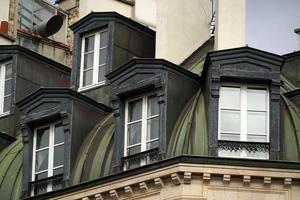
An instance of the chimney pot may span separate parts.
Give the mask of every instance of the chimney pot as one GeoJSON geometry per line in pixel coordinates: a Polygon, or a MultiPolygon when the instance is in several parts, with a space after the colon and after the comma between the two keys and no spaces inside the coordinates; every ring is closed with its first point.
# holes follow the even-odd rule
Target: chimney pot
{"type": "Polygon", "coordinates": [[[6,21],[1,21],[1,26],[0,31],[3,33],[8,34],[8,22],[6,21]]]}

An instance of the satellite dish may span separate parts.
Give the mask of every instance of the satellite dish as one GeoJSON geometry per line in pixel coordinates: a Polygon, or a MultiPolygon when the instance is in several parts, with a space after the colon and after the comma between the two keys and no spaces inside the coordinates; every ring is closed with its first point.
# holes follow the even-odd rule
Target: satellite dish
{"type": "Polygon", "coordinates": [[[55,15],[52,17],[47,21],[45,21],[39,24],[34,27],[34,32],[39,34],[44,37],[48,37],[58,32],[62,26],[63,24],[63,17],[60,15],[55,15]]]}

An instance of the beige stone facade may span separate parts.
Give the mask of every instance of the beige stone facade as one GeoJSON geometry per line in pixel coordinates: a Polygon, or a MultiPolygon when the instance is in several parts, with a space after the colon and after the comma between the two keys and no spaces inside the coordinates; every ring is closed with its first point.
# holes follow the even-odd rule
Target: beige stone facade
{"type": "Polygon", "coordinates": [[[300,174],[299,170],[295,170],[272,168],[242,167],[233,166],[202,164],[176,164],[156,170],[148,171],[140,174],[105,183],[86,189],[78,190],[52,199],[72,200],[76,199],[81,200],[98,199],[96,200],[109,199],[162,200],[162,199],[175,200],[183,199],[188,200],[280,200],[297,200],[300,193],[300,174]]]}

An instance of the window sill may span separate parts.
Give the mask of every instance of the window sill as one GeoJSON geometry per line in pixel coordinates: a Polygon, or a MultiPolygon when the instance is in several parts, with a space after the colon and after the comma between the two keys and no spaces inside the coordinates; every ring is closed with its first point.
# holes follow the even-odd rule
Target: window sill
{"type": "Polygon", "coordinates": [[[101,87],[106,85],[106,81],[101,81],[103,82],[99,82],[99,83],[87,86],[78,88],[78,92],[84,92],[94,89],[101,87]]]}
{"type": "Polygon", "coordinates": [[[0,119],[6,117],[10,115],[11,113],[9,110],[8,112],[2,113],[0,115],[0,119]]]}

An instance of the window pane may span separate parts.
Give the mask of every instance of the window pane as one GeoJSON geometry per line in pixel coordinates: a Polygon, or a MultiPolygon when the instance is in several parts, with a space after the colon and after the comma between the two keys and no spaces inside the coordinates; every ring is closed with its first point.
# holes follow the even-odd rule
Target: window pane
{"type": "Polygon", "coordinates": [[[223,140],[236,141],[240,141],[240,134],[228,133],[221,133],[220,135],[220,139],[223,140]]]}
{"type": "Polygon", "coordinates": [[[87,53],[89,54],[85,54],[84,57],[84,69],[93,68],[93,65],[94,53],[87,53]]]}
{"type": "Polygon", "coordinates": [[[265,135],[252,135],[248,134],[247,137],[247,141],[252,142],[267,142],[267,136],[265,135]]]}
{"type": "Polygon", "coordinates": [[[105,71],[106,65],[101,65],[103,66],[99,66],[98,77],[98,82],[101,82],[105,80],[105,71]]]}
{"type": "Polygon", "coordinates": [[[37,137],[36,148],[37,150],[42,148],[50,146],[49,145],[49,127],[45,127],[47,128],[39,129],[37,131],[37,137]]]}
{"type": "Polygon", "coordinates": [[[266,126],[267,122],[266,113],[264,112],[252,112],[248,111],[247,116],[247,132],[250,133],[266,133],[266,126]]]}
{"type": "Polygon", "coordinates": [[[233,108],[240,109],[240,88],[230,87],[221,87],[220,94],[220,101],[221,108],[233,108]]]}
{"type": "Polygon", "coordinates": [[[64,145],[60,145],[55,147],[54,148],[54,157],[53,161],[54,161],[53,165],[54,167],[58,166],[63,165],[64,155],[64,145]]]}
{"type": "Polygon", "coordinates": [[[48,172],[46,171],[47,172],[40,173],[35,175],[35,180],[40,180],[48,177],[48,172]]]}
{"type": "Polygon", "coordinates": [[[267,91],[262,89],[259,90],[255,89],[248,89],[247,92],[247,109],[259,110],[263,110],[266,111],[267,107],[267,91]]]}
{"type": "Polygon", "coordinates": [[[3,112],[8,112],[10,110],[11,102],[11,95],[4,98],[4,103],[3,112]]]}
{"type": "Polygon", "coordinates": [[[147,141],[150,140],[157,138],[158,138],[159,128],[159,119],[160,118],[157,117],[147,120],[147,141]]]}
{"type": "Polygon", "coordinates": [[[37,152],[36,153],[36,158],[35,171],[37,172],[48,169],[48,149],[44,150],[41,151],[37,152]]]}
{"type": "Polygon", "coordinates": [[[148,112],[148,117],[151,116],[159,114],[158,98],[157,96],[149,96],[148,99],[148,109],[147,114],[148,112]]]}
{"type": "Polygon", "coordinates": [[[12,77],[12,64],[10,63],[6,65],[5,72],[5,79],[8,79],[12,77]]]}
{"type": "Polygon", "coordinates": [[[137,145],[139,146],[135,146],[127,149],[127,156],[128,156],[142,152],[141,151],[141,145],[137,145]]]}
{"type": "Polygon", "coordinates": [[[86,37],[85,40],[85,45],[84,52],[88,52],[94,50],[94,42],[95,36],[93,35],[94,36],[86,37]]]}
{"type": "Polygon", "coordinates": [[[5,96],[6,96],[12,93],[12,79],[9,79],[5,81],[4,97],[5,96]]]}
{"type": "Polygon", "coordinates": [[[92,83],[93,70],[92,69],[90,70],[84,71],[83,74],[83,86],[91,85],[92,83]]]}
{"type": "Polygon", "coordinates": [[[228,111],[223,110],[219,113],[221,114],[220,120],[221,118],[220,127],[221,132],[240,132],[240,111],[228,111]]]}
{"type": "Polygon", "coordinates": [[[141,122],[137,122],[139,123],[133,123],[135,124],[128,125],[128,139],[127,144],[128,146],[136,144],[141,142],[141,122]]]}
{"type": "Polygon", "coordinates": [[[64,142],[64,133],[62,124],[56,124],[55,127],[55,144],[61,143],[64,142]]]}
{"type": "Polygon", "coordinates": [[[138,167],[141,166],[141,158],[136,158],[134,159],[130,159],[127,164],[127,168],[129,169],[133,169],[138,167]]]}
{"type": "Polygon", "coordinates": [[[105,49],[101,49],[99,55],[99,65],[106,64],[107,60],[107,48],[103,48],[105,49]]]}
{"type": "Polygon", "coordinates": [[[149,150],[155,148],[157,148],[159,145],[159,141],[157,140],[152,142],[147,143],[146,147],[148,151],[149,150]]]}
{"type": "Polygon", "coordinates": [[[53,176],[58,175],[63,173],[63,167],[59,167],[61,168],[54,169],[53,172],[53,176]]]}
{"type": "Polygon", "coordinates": [[[103,47],[107,46],[108,42],[108,33],[106,30],[105,32],[101,32],[100,35],[100,48],[103,47]]]}
{"type": "Polygon", "coordinates": [[[142,101],[140,98],[139,100],[131,101],[129,102],[128,117],[128,122],[139,120],[142,118],[142,101]]]}

